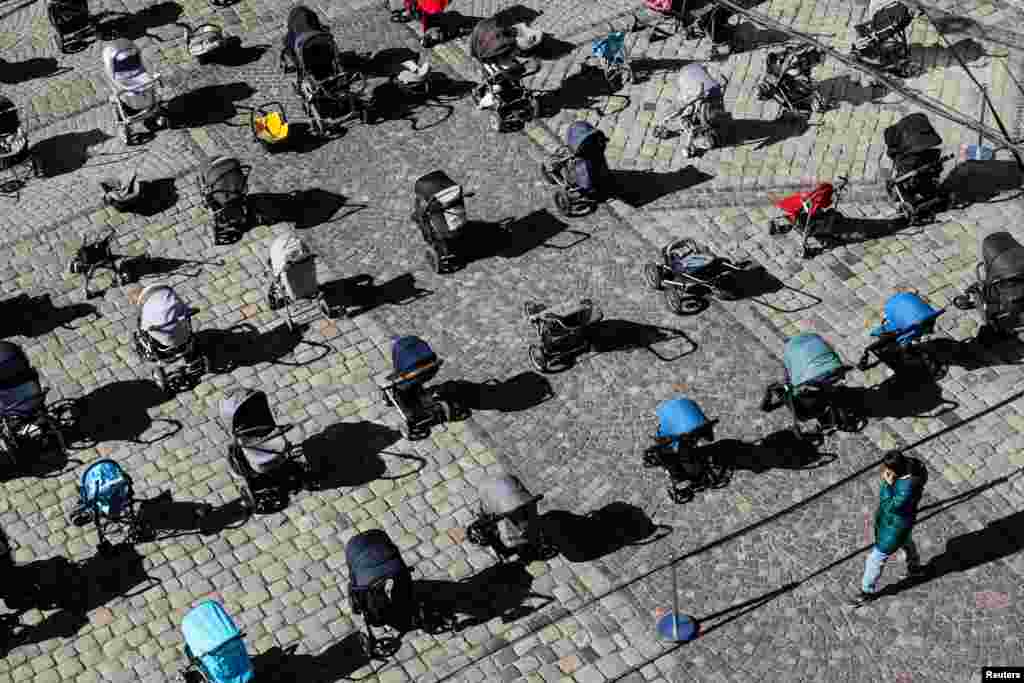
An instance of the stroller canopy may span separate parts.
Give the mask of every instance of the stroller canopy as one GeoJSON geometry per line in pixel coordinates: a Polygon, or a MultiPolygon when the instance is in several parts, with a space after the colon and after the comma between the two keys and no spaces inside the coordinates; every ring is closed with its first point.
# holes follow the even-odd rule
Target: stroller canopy
{"type": "Polygon", "coordinates": [[[237,387],[227,391],[220,403],[220,414],[221,420],[226,429],[233,435],[243,430],[258,427],[274,427],[276,423],[270,408],[268,398],[264,391],[244,387],[237,387]]]}
{"type": "Polygon", "coordinates": [[[516,36],[515,30],[508,27],[501,26],[495,16],[478,22],[471,33],[470,40],[470,53],[476,59],[482,61],[490,61],[511,54],[517,49],[516,36]]]}
{"type": "Polygon", "coordinates": [[[185,324],[191,313],[188,307],[178,296],[170,286],[160,284],[147,287],[140,295],[141,310],[140,317],[140,327],[162,345],[169,348],[177,347],[188,341],[189,331],[185,324]]]}
{"type": "Polygon", "coordinates": [[[887,149],[887,156],[891,159],[895,159],[912,154],[917,154],[942,145],[942,139],[934,129],[926,115],[922,113],[915,113],[907,116],[884,130],[884,139],[887,149]]]}
{"type": "Polygon", "coordinates": [[[136,45],[130,40],[122,38],[114,41],[103,48],[102,58],[106,75],[116,88],[126,91],[135,91],[145,88],[155,80],[148,72],[143,62],[141,53],[136,45]]]}
{"type": "Polygon", "coordinates": [[[193,656],[200,661],[211,677],[211,683],[247,683],[252,680],[254,675],[253,668],[238,628],[220,604],[214,601],[205,601],[193,609],[183,618],[181,626],[185,641],[193,656]]]}
{"type": "Polygon", "coordinates": [[[566,144],[574,155],[580,156],[584,145],[589,142],[593,144],[600,142],[604,136],[600,130],[595,129],[592,125],[585,121],[575,121],[568,129],[566,135],[566,144]]]}
{"type": "Polygon", "coordinates": [[[27,357],[19,346],[10,342],[0,342],[0,414],[25,417],[34,412],[42,403],[43,393],[39,384],[38,373],[31,365],[27,357]]]}
{"type": "Polygon", "coordinates": [[[677,101],[686,104],[707,97],[721,96],[722,85],[718,80],[714,79],[704,66],[698,63],[691,63],[681,70],[677,82],[678,88],[677,101]]]}
{"type": "Polygon", "coordinates": [[[833,347],[819,335],[812,333],[807,333],[792,337],[786,342],[783,359],[789,382],[795,388],[810,384],[824,384],[838,378],[843,368],[841,359],[833,347]]]}
{"type": "Polygon", "coordinates": [[[437,362],[438,358],[427,342],[415,336],[404,336],[395,339],[392,344],[392,361],[394,371],[399,374],[407,374],[437,362]]]}
{"type": "Polygon", "coordinates": [[[307,33],[323,32],[327,30],[317,15],[312,9],[301,5],[293,8],[289,13],[287,21],[288,46],[294,48],[294,40],[300,35],[307,33]]]}
{"type": "Polygon", "coordinates": [[[890,298],[885,304],[883,324],[872,330],[871,336],[879,336],[886,334],[897,334],[897,340],[901,345],[909,342],[925,333],[929,325],[935,321],[944,311],[944,309],[936,310],[916,294],[909,292],[901,292],[890,298]]]}
{"type": "Polygon", "coordinates": [[[449,188],[455,187],[459,187],[457,183],[441,170],[436,170],[421,177],[414,183],[414,191],[417,196],[424,200],[428,200],[433,198],[439,193],[449,188]]]}
{"type": "Polygon", "coordinates": [[[222,196],[222,203],[226,203],[232,199],[244,195],[247,181],[246,176],[241,163],[237,158],[221,156],[203,164],[201,174],[207,192],[212,195],[222,196]]]}
{"type": "Polygon", "coordinates": [[[466,223],[466,214],[464,198],[462,187],[456,183],[442,171],[436,170],[420,178],[415,182],[414,191],[420,201],[420,205],[426,205],[432,200],[437,200],[428,217],[431,225],[442,238],[446,238],[458,232],[466,223]]]}
{"type": "Polygon", "coordinates": [[[270,259],[272,271],[275,276],[280,276],[291,265],[308,259],[312,254],[307,245],[293,231],[276,238],[270,246],[270,259]]]}
{"type": "Polygon", "coordinates": [[[368,589],[378,581],[397,578],[409,570],[402,557],[398,548],[383,530],[374,529],[356,535],[346,545],[345,554],[352,587],[358,589],[368,589]]]}
{"type": "Polygon", "coordinates": [[[16,133],[20,126],[20,119],[17,108],[13,102],[7,97],[0,95],[0,136],[6,136],[16,133]]]}
{"type": "Polygon", "coordinates": [[[82,475],[80,486],[80,497],[83,504],[94,505],[105,515],[117,515],[125,507],[131,503],[131,497],[132,493],[130,480],[120,465],[112,460],[107,459],[94,462],[82,475]]]}
{"type": "Polygon", "coordinates": [[[527,505],[535,502],[541,497],[532,495],[517,477],[509,475],[503,475],[483,481],[480,490],[481,505],[486,513],[496,515],[508,515],[527,505]]]}
{"type": "Polygon", "coordinates": [[[661,438],[670,438],[675,442],[682,436],[693,432],[709,424],[708,420],[699,406],[693,400],[682,398],[667,400],[659,405],[656,411],[659,421],[657,436],[661,438]]]}
{"type": "Polygon", "coordinates": [[[1012,235],[1004,231],[987,235],[982,242],[982,258],[985,268],[985,275],[986,283],[990,283],[1004,279],[1024,276],[1024,247],[1012,235]]]}

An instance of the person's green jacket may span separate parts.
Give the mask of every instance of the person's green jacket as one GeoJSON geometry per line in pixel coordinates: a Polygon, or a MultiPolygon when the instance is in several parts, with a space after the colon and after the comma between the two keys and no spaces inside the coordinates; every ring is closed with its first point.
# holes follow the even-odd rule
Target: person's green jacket
{"type": "Polygon", "coordinates": [[[913,525],[916,519],[917,511],[927,477],[927,472],[922,462],[912,460],[910,476],[897,479],[892,485],[881,482],[879,505],[875,515],[875,547],[881,552],[888,554],[895,552],[910,539],[913,525]]]}

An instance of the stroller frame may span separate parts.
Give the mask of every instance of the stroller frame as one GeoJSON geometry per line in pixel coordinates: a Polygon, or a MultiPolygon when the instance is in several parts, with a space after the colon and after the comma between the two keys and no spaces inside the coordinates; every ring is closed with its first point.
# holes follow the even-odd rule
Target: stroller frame
{"type": "MultiPolygon", "coordinates": [[[[475,520],[469,524],[466,530],[466,537],[473,545],[490,548],[501,563],[516,555],[522,561],[550,559],[558,552],[545,536],[537,518],[537,504],[544,498],[543,494],[532,495],[514,507],[503,513],[487,512],[482,501],[479,512],[475,520]],[[508,548],[500,537],[499,523],[525,512],[527,517],[522,522],[528,525],[526,532],[528,543],[517,548],[508,548]]],[[[512,477],[524,493],[528,493],[518,480],[512,477]]]]}
{"type": "Polygon", "coordinates": [[[313,133],[319,137],[325,137],[335,132],[338,127],[350,121],[358,119],[364,123],[368,123],[371,115],[370,106],[361,97],[367,86],[366,73],[359,70],[351,71],[343,66],[332,34],[325,27],[320,34],[329,36],[334,46],[334,56],[332,62],[334,74],[324,79],[319,80],[310,75],[301,57],[287,46],[280,53],[279,66],[284,73],[296,73],[296,80],[292,88],[302,102],[304,114],[311,119],[313,133]],[[339,106],[344,102],[349,107],[346,114],[336,117],[325,116],[322,107],[317,106],[317,101],[328,100],[339,106]]]}
{"type": "Polygon", "coordinates": [[[820,234],[831,234],[837,218],[842,218],[838,208],[849,181],[846,176],[838,176],[836,185],[828,184],[832,189],[832,200],[828,206],[816,207],[824,184],[820,185],[811,192],[801,194],[801,209],[791,220],[783,221],[774,217],[769,224],[769,235],[779,235],[794,230],[801,235],[800,247],[802,259],[808,259],[814,256],[808,244],[813,237],[819,241],[819,249],[822,248],[820,234]]]}
{"type": "Polygon", "coordinates": [[[698,312],[706,307],[706,299],[708,295],[724,300],[735,300],[737,296],[734,290],[733,274],[747,270],[748,263],[716,256],[706,247],[689,238],[683,238],[671,242],[662,249],[662,263],[646,263],[643,268],[643,279],[651,290],[664,291],[665,301],[671,311],[680,314],[689,314],[698,312]],[[673,266],[672,252],[680,248],[688,248],[691,254],[708,258],[706,263],[691,271],[676,270],[673,266]]]}
{"type": "Polygon", "coordinates": [[[583,69],[593,61],[597,61],[609,88],[613,91],[635,82],[635,74],[631,65],[630,51],[626,43],[627,30],[618,30],[609,23],[609,32],[605,35],[592,40],[591,49],[591,54],[586,57],[583,63],[583,69]],[[621,36],[622,49],[609,56],[606,48],[609,40],[621,36]]]}
{"type": "Polygon", "coordinates": [[[228,450],[228,461],[231,471],[243,480],[240,490],[243,503],[250,512],[264,512],[271,509],[283,490],[295,491],[305,489],[313,490],[310,466],[304,459],[304,451],[287,438],[286,433],[295,427],[291,424],[275,424],[271,426],[254,426],[240,430],[231,434],[233,440],[228,450]],[[285,443],[283,462],[269,472],[261,473],[255,471],[249,464],[242,450],[240,439],[248,434],[256,434],[265,431],[257,440],[246,444],[248,448],[256,447],[272,439],[280,437],[285,443]],[[290,475],[288,479],[283,481],[278,478],[284,472],[290,475]]]}
{"type": "Polygon", "coordinates": [[[541,105],[536,93],[522,83],[524,68],[518,60],[506,70],[500,64],[512,64],[506,60],[477,60],[480,66],[482,83],[471,92],[475,103],[479,109],[485,97],[490,95],[494,102],[489,121],[490,129],[501,134],[516,125],[522,125],[531,120],[539,118],[541,105]]]}
{"type": "Polygon", "coordinates": [[[817,48],[809,46],[790,46],[783,50],[770,53],[766,56],[766,63],[771,64],[773,59],[778,59],[778,74],[772,74],[769,68],[757,85],[758,97],[763,100],[774,99],[780,106],[779,118],[793,115],[808,118],[814,113],[824,112],[828,107],[824,98],[813,82],[812,69],[823,61],[823,55],[817,48]]]}
{"type": "MultiPolygon", "coordinates": [[[[893,23],[876,31],[874,27],[874,14],[867,22],[854,26],[859,37],[851,47],[851,55],[862,61],[875,60],[879,68],[891,71],[898,76],[907,78],[913,75],[913,70],[910,64],[910,50],[906,27],[899,28],[893,23]],[[894,54],[896,58],[890,58],[894,54]]],[[[911,14],[911,23],[915,17],[911,14]]]]}
{"type": "Polygon", "coordinates": [[[66,54],[72,51],[68,49],[70,44],[81,46],[85,38],[96,31],[95,21],[90,14],[87,2],[83,3],[85,16],[83,25],[67,32],[61,29],[58,17],[58,11],[62,8],[70,9],[75,12],[79,11],[80,4],[63,0],[47,0],[47,17],[54,30],[53,43],[60,53],[66,54]]]}
{"type": "Polygon", "coordinates": [[[557,188],[554,197],[554,202],[559,212],[566,217],[575,217],[591,212],[601,200],[606,188],[607,178],[600,175],[594,180],[595,186],[590,192],[584,191],[575,180],[575,161],[580,160],[587,161],[586,157],[578,152],[586,145],[586,149],[599,144],[602,160],[601,174],[607,171],[607,164],[604,158],[606,139],[603,132],[596,130],[578,146],[577,152],[573,152],[568,144],[562,143],[541,165],[541,173],[545,181],[557,188]],[[600,136],[600,139],[591,140],[593,136],[600,136]]]}
{"type": "Polygon", "coordinates": [[[86,299],[90,298],[92,294],[89,289],[90,280],[98,270],[106,269],[112,271],[117,285],[122,286],[130,282],[130,274],[124,266],[124,262],[135,257],[113,253],[111,245],[116,236],[116,231],[113,227],[101,236],[94,234],[85,238],[82,245],[68,264],[68,272],[72,274],[83,274],[83,294],[86,299]]]}
{"type": "Polygon", "coordinates": [[[886,181],[886,191],[891,200],[895,202],[900,213],[911,225],[929,221],[936,211],[940,211],[947,200],[943,193],[936,188],[936,196],[916,204],[912,202],[905,185],[919,176],[927,174],[938,176],[946,162],[954,158],[954,154],[948,154],[918,167],[913,170],[886,181]]]}
{"type": "MultiPolygon", "coordinates": [[[[684,158],[696,157],[697,149],[693,143],[694,139],[702,137],[708,140],[711,150],[720,147],[722,143],[722,134],[713,123],[705,123],[702,119],[701,107],[705,106],[712,98],[705,94],[667,113],[654,127],[653,133],[656,138],[663,139],[670,137],[670,123],[678,120],[679,133],[687,138],[682,150],[684,158]]],[[[720,75],[722,82],[720,88],[722,101],[730,80],[724,75],[720,75]]]]}
{"type": "MultiPolygon", "coordinates": [[[[426,259],[433,272],[439,274],[452,272],[458,268],[461,263],[459,252],[459,243],[465,240],[466,231],[469,226],[464,225],[456,234],[450,237],[443,237],[439,236],[429,217],[433,211],[445,211],[435,194],[427,199],[419,211],[414,210],[411,217],[419,228],[423,239],[427,246],[425,254],[426,259]]],[[[468,192],[463,189],[461,196],[463,200],[473,197],[475,192],[468,192]]]]}
{"type": "MultiPolygon", "coordinates": [[[[323,317],[329,320],[334,318],[340,312],[331,307],[326,298],[322,289],[318,288],[317,294],[313,297],[301,299],[295,299],[289,296],[286,288],[281,282],[281,278],[286,276],[285,272],[275,275],[269,260],[266,265],[266,275],[268,280],[267,291],[267,297],[268,305],[271,310],[285,310],[287,324],[290,331],[295,330],[295,313],[293,309],[298,308],[301,302],[306,304],[300,311],[304,314],[315,308],[323,317]]],[[[345,316],[348,314],[347,307],[342,306],[340,313],[345,316]]],[[[307,258],[316,259],[318,254],[312,253],[307,258]]]]}
{"type": "Polygon", "coordinates": [[[709,421],[695,431],[675,437],[679,440],[678,445],[672,445],[672,437],[653,437],[655,443],[644,450],[642,458],[644,467],[648,469],[662,468],[670,478],[668,489],[670,499],[677,504],[683,504],[693,499],[698,492],[709,489],[720,488],[730,481],[730,473],[726,467],[716,463],[710,453],[704,452],[700,445],[700,440],[713,440],[713,429],[719,420],[715,419],[709,421]],[[699,473],[695,476],[687,472],[682,464],[685,459],[691,461],[699,473]]]}
{"type": "Polygon", "coordinates": [[[400,430],[403,437],[408,441],[424,439],[429,436],[431,427],[452,421],[460,417],[462,412],[452,393],[447,386],[439,386],[428,389],[425,384],[436,375],[442,363],[439,358],[434,365],[415,370],[418,376],[410,384],[411,377],[397,378],[381,387],[381,397],[383,401],[397,409],[403,420],[400,430]]]}
{"type": "Polygon", "coordinates": [[[0,115],[6,115],[12,112],[18,121],[18,127],[12,132],[3,137],[10,139],[10,144],[0,147],[0,173],[6,177],[0,184],[0,194],[9,197],[13,196],[16,200],[20,200],[20,193],[29,177],[41,178],[46,174],[41,160],[37,157],[29,143],[29,139],[20,118],[17,106],[12,102],[7,106],[0,101],[0,115]],[[19,173],[19,169],[27,163],[30,165],[30,171],[26,173],[19,173]]]}
{"type": "Polygon", "coordinates": [[[137,501],[134,496],[133,478],[113,460],[103,459],[93,463],[90,468],[103,463],[113,463],[117,465],[127,483],[127,499],[123,508],[116,514],[105,513],[100,510],[98,501],[86,502],[79,500],[79,505],[72,510],[69,516],[73,526],[84,527],[91,522],[95,524],[99,540],[97,548],[101,555],[109,555],[115,549],[108,539],[112,535],[122,535],[126,541],[132,544],[146,540],[150,537],[150,530],[145,527],[136,510],[137,501]]]}
{"type": "Polygon", "coordinates": [[[552,364],[566,366],[574,358],[591,350],[592,343],[587,334],[589,327],[603,319],[603,314],[591,299],[586,298],[579,301],[581,311],[586,311],[588,318],[586,322],[578,326],[567,325],[562,316],[557,315],[547,306],[530,300],[524,304],[524,315],[528,323],[534,328],[539,343],[529,344],[528,351],[531,362],[538,371],[544,373],[552,372],[552,364]]]}
{"type": "MultiPolygon", "coordinates": [[[[905,365],[915,359],[919,360],[925,371],[933,378],[940,379],[945,375],[947,368],[931,353],[920,347],[916,339],[906,343],[901,343],[896,339],[907,331],[903,330],[898,332],[882,333],[876,341],[867,346],[857,364],[857,368],[862,371],[866,371],[897,356],[900,363],[905,365]]],[[[919,327],[921,337],[934,333],[937,317],[919,327]]]]}
{"type": "MultiPolygon", "coordinates": [[[[163,104],[159,99],[155,99],[155,104],[150,108],[130,113],[121,99],[124,93],[115,93],[110,96],[116,124],[119,128],[119,137],[124,145],[131,145],[138,141],[132,132],[132,125],[141,122],[151,134],[168,125],[168,120],[163,111],[163,104]]],[[[133,91],[131,95],[137,95],[145,92],[158,91],[162,86],[162,82],[158,74],[152,82],[137,91],[133,91]]]]}

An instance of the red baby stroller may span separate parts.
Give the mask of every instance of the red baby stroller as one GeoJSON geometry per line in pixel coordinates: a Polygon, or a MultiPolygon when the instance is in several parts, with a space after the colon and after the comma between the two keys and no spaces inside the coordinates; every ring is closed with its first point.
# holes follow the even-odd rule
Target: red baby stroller
{"type": "Polygon", "coordinates": [[[393,22],[406,22],[416,18],[420,20],[423,34],[421,40],[422,46],[426,48],[441,42],[445,39],[444,30],[434,18],[444,12],[449,4],[449,0],[387,0],[393,22]]]}
{"type": "Polygon", "coordinates": [[[798,192],[774,201],[774,205],[783,211],[785,222],[780,218],[772,219],[768,234],[775,235],[795,230],[801,234],[801,258],[808,259],[812,254],[808,247],[809,239],[821,233],[831,234],[836,218],[839,214],[837,209],[843,192],[848,182],[847,177],[839,177],[837,185],[826,182],[820,183],[814,190],[807,192],[798,192]]]}

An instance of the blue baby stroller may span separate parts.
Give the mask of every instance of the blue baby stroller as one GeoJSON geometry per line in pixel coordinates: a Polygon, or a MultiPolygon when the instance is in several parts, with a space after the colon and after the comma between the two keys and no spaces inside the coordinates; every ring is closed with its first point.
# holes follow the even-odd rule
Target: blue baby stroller
{"type": "Polygon", "coordinates": [[[254,679],[254,670],[243,640],[243,635],[220,604],[208,599],[192,609],[182,620],[181,628],[186,643],[184,651],[190,666],[181,674],[184,681],[192,681],[197,674],[204,683],[248,683],[254,679]]]}
{"type": "Polygon", "coordinates": [[[128,543],[142,541],[146,534],[135,509],[134,489],[131,477],[113,460],[105,459],[93,463],[82,475],[79,493],[79,503],[70,516],[72,523],[80,528],[91,522],[95,523],[99,540],[98,549],[101,554],[110,554],[114,549],[108,538],[112,532],[121,535],[128,543]]]}
{"type": "Polygon", "coordinates": [[[670,477],[669,496],[676,504],[691,501],[697,492],[711,488],[718,488],[728,483],[729,473],[725,466],[715,462],[708,452],[702,452],[701,441],[714,442],[714,426],[718,420],[708,420],[701,409],[694,401],[684,398],[677,398],[663,402],[656,411],[660,424],[654,438],[655,443],[643,452],[644,468],[663,468],[670,477]]]}
{"type": "Polygon", "coordinates": [[[548,161],[542,163],[541,172],[546,181],[558,188],[554,196],[555,205],[564,216],[573,216],[590,211],[606,189],[609,171],[605,155],[607,139],[604,133],[585,121],[576,121],[568,128],[565,145],[556,150],[548,161]]]}
{"type": "Polygon", "coordinates": [[[808,437],[816,439],[836,429],[852,427],[852,422],[840,400],[838,391],[851,367],[844,365],[836,350],[818,334],[806,333],[791,337],[785,345],[783,357],[786,377],[784,382],[771,384],[767,387],[761,406],[762,411],[769,412],[785,404],[789,406],[793,418],[792,431],[799,440],[808,437]],[[801,431],[800,423],[816,419],[818,425],[815,430],[806,434],[801,431]]]}
{"type": "Polygon", "coordinates": [[[422,623],[422,611],[416,600],[410,569],[401,556],[400,550],[383,530],[373,529],[357,534],[346,544],[345,555],[350,578],[348,593],[353,612],[363,617],[366,633],[359,636],[367,657],[371,658],[387,656],[401,644],[398,636],[379,640],[372,628],[388,627],[400,635],[422,623]]]}
{"type": "Polygon", "coordinates": [[[415,336],[406,336],[393,339],[391,351],[393,370],[387,377],[388,383],[381,388],[382,400],[398,409],[404,420],[400,430],[405,439],[418,439],[428,437],[431,426],[451,421],[459,416],[459,407],[448,388],[435,387],[429,389],[424,385],[436,376],[442,364],[427,342],[415,336]]]}
{"type": "Polygon", "coordinates": [[[626,32],[617,30],[610,26],[610,32],[604,36],[593,39],[591,46],[591,54],[587,61],[596,60],[604,75],[609,87],[613,91],[630,84],[634,82],[634,73],[631,67],[629,53],[625,43],[626,32]]]}
{"type": "Polygon", "coordinates": [[[893,367],[895,363],[904,366],[914,355],[918,358],[926,371],[936,379],[943,375],[944,369],[936,358],[919,347],[918,342],[923,338],[934,333],[937,320],[946,309],[935,309],[915,293],[901,292],[890,298],[885,304],[882,324],[872,330],[870,334],[878,339],[867,347],[858,363],[858,368],[863,371],[883,362],[893,367]],[[871,356],[875,357],[875,362],[871,362],[871,356]]]}

